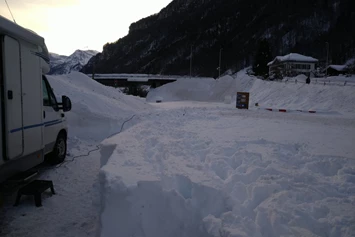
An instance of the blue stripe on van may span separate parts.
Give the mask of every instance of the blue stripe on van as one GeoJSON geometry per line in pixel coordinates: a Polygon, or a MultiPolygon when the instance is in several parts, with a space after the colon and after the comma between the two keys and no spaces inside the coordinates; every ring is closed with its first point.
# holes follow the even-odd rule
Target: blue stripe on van
{"type": "Polygon", "coordinates": [[[55,121],[57,122],[50,123],[46,123],[44,124],[46,128],[47,127],[51,126],[62,123],[62,121],[60,120],[55,121]]]}
{"type": "Polygon", "coordinates": [[[56,120],[48,121],[42,124],[45,125],[53,123],[62,122],[62,120],[57,120],[59,119],[56,120]]]}
{"type": "Polygon", "coordinates": [[[61,120],[52,120],[54,121],[49,121],[44,123],[31,125],[10,130],[10,133],[13,133],[18,132],[22,130],[26,130],[29,129],[43,126],[43,125],[47,127],[50,126],[52,126],[58,124],[62,122],[61,120]]]}
{"type": "Polygon", "coordinates": [[[43,126],[43,124],[36,124],[28,126],[27,126],[14,129],[9,132],[12,133],[13,133],[21,131],[22,129],[24,130],[33,128],[43,126]]]}

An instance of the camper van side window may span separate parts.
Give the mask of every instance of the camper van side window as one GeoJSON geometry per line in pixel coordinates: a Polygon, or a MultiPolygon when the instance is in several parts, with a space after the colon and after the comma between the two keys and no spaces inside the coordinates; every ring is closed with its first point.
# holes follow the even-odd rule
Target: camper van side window
{"type": "Polygon", "coordinates": [[[43,105],[46,106],[52,106],[54,110],[58,111],[58,107],[56,99],[52,90],[45,76],[42,76],[43,94],[43,105]]]}
{"type": "Polygon", "coordinates": [[[43,106],[50,106],[50,101],[48,92],[46,83],[44,79],[42,79],[42,83],[43,97],[43,106]]]}
{"type": "Polygon", "coordinates": [[[52,106],[53,107],[56,109],[57,107],[57,103],[56,99],[52,90],[50,88],[49,93],[50,102],[52,106]]]}

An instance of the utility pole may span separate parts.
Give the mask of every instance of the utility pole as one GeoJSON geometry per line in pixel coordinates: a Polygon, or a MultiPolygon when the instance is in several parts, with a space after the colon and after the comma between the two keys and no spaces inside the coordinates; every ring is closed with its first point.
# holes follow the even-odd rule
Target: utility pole
{"type": "Polygon", "coordinates": [[[190,80],[192,76],[192,63],[193,51],[193,47],[191,44],[190,58],[190,80]]]}
{"type": "Polygon", "coordinates": [[[219,77],[217,78],[220,78],[221,72],[221,64],[222,50],[224,48],[221,48],[219,52],[219,77]]]}
{"type": "Polygon", "coordinates": [[[92,79],[95,79],[95,60],[93,60],[92,74],[92,79]]]}
{"type": "Polygon", "coordinates": [[[326,73],[325,77],[327,78],[327,73],[329,65],[329,44],[327,41],[326,43],[327,56],[326,61],[326,73]]]}

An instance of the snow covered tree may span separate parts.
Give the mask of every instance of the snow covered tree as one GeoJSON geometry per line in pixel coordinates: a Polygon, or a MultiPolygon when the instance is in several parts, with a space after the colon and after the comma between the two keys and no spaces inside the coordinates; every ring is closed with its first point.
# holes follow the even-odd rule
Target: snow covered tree
{"type": "Polygon", "coordinates": [[[348,68],[349,74],[355,75],[355,59],[352,64],[348,65],[348,68]]]}
{"type": "Polygon", "coordinates": [[[253,70],[255,74],[255,75],[265,77],[263,78],[267,78],[268,77],[269,69],[267,65],[267,63],[271,61],[272,60],[270,46],[267,40],[264,39],[260,41],[259,46],[254,59],[253,70]]]}

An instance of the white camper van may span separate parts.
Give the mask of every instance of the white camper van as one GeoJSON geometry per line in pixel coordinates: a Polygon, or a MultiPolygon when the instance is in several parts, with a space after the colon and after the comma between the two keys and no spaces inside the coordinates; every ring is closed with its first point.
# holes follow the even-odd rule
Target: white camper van
{"type": "Polygon", "coordinates": [[[51,87],[46,78],[45,74],[49,72],[49,55],[43,38],[33,32],[23,28],[16,24],[0,16],[0,98],[1,98],[0,109],[0,183],[11,176],[29,169],[43,162],[45,158],[52,164],[61,163],[66,157],[67,126],[64,112],[71,110],[71,102],[69,98],[65,96],[62,97],[62,102],[58,103],[51,87]]]}

